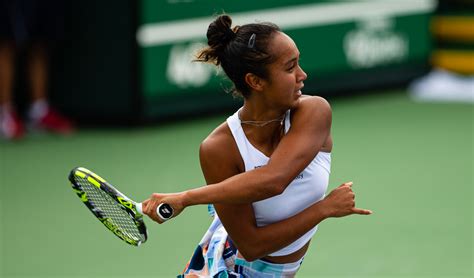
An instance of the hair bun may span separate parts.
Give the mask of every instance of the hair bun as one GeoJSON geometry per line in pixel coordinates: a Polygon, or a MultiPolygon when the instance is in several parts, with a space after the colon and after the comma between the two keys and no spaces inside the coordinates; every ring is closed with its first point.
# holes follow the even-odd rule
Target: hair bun
{"type": "Polygon", "coordinates": [[[209,26],[207,31],[208,45],[212,47],[217,49],[221,49],[225,47],[231,40],[235,38],[236,35],[232,29],[231,30],[232,21],[231,17],[227,15],[221,15],[215,19],[209,26]]]}

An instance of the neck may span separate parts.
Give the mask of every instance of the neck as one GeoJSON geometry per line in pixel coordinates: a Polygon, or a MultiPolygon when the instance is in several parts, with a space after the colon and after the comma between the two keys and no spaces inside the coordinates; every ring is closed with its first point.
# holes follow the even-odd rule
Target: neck
{"type": "Polygon", "coordinates": [[[270,157],[276,147],[285,133],[285,126],[284,122],[285,118],[285,114],[282,115],[276,118],[268,118],[265,120],[259,120],[261,119],[265,119],[264,117],[258,118],[253,118],[254,120],[250,120],[251,118],[247,118],[242,115],[241,111],[239,111],[238,116],[242,127],[248,140],[258,149],[267,156],[270,157]]]}
{"type": "Polygon", "coordinates": [[[276,107],[263,100],[256,99],[254,95],[254,99],[250,100],[245,100],[243,105],[238,114],[238,116],[242,123],[248,125],[257,124],[257,126],[265,126],[271,124],[271,126],[277,126],[270,123],[279,123],[284,119],[287,109],[282,109],[282,107],[276,107]]]}

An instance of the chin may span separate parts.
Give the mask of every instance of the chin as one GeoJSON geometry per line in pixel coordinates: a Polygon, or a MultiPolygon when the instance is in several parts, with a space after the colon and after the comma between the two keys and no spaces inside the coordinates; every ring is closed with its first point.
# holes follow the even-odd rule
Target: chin
{"type": "Polygon", "coordinates": [[[296,96],[293,100],[290,105],[290,109],[296,108],[299,104],[300,103],[301,95],[297,97],[296,96]]]}

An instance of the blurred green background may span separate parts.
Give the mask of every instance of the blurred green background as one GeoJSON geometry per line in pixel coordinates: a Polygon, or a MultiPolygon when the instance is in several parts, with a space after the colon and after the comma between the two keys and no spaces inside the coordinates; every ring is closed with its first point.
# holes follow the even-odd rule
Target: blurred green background
{"type": "MultiPolygon", "coordinates": [[[[313,241],[298,277],[472,277],[473,163],[473,106],[469,104],[414,103],[403,90],[364,94],[343,98],[329,98],[334,113],[333,124],[334,148],[330,189],[347,180],[354,180],[358,206],[373,210],[374,214],[368,217],[356,216],[324,221],[313,241]]],[[[81,165],[97,172],[136,201],[145,199],[153,192],[171,192],[199,186],[204,183],[199,167],[198,148],[202,139],[228,116],[223,114],[151,127],[128,129],[84,129],[69,137],[59,137],[48,134],[32,135],[21,142],[1,142],[1,249],[2,277],[173,277],[182,270],[211,220],[204,205],[188,208],[181,216],[163,225],[148,222],[149,241],[137,248],[123,243],[102,226],[84,206],[69,186],[67,175],[73,167],[81,165]]]]}
{"type": "MultiPolygon", "coordinates": [[[[242,103],[222,92],[230,86],[212,68],[192,63],[190,54],[205,43],[205,31],[213,15],[225,11],[235,19],[234,24],[273,20],[296,41],[302,55],[301,64],[309,76],[305,83],[305,92],[325,96],[333,107],[333,164],[329,191],[345,181],[353,181],[358,206],[375,211],[372,216],[354,216],[323,221],[297,277],[473,277],[473,232],[474,142],[474,2],[470,0],[414,0],[392,1],[289,0],[275,1],[175,0],[103,1],[67,1],[64,12],[64,36],[51,51],[50,102],[78,125],[78,131],[67,137],[29,131],[26,137],[17,141],[0,140],[0,277],[174,277],[181,272],[211,221],[206,206],[190,207],[177,218],[161,226],[148,220],[149,241],[137,248],[123,243],[98,222],[75,195],[67,179],[70,169],[81,165],[96,172],[133,199],[141,201],[154,192],[174,192],[204,185],[198,158],[199,143],[242,103]]],[[[28,109],[28,81],[19,73],[14,96],[21,115],[28,109]]]]}

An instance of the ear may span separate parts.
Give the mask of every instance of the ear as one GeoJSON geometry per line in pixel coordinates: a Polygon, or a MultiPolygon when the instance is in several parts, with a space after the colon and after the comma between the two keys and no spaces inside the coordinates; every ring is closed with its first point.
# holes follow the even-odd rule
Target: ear
{"type": "Polygon", "coordinates": [[[245,81],[252,90],[257,91],[262,91],[264,88],[265,80],[256,75],[252,73],[247,73],[245,76],[245,81]]]}

